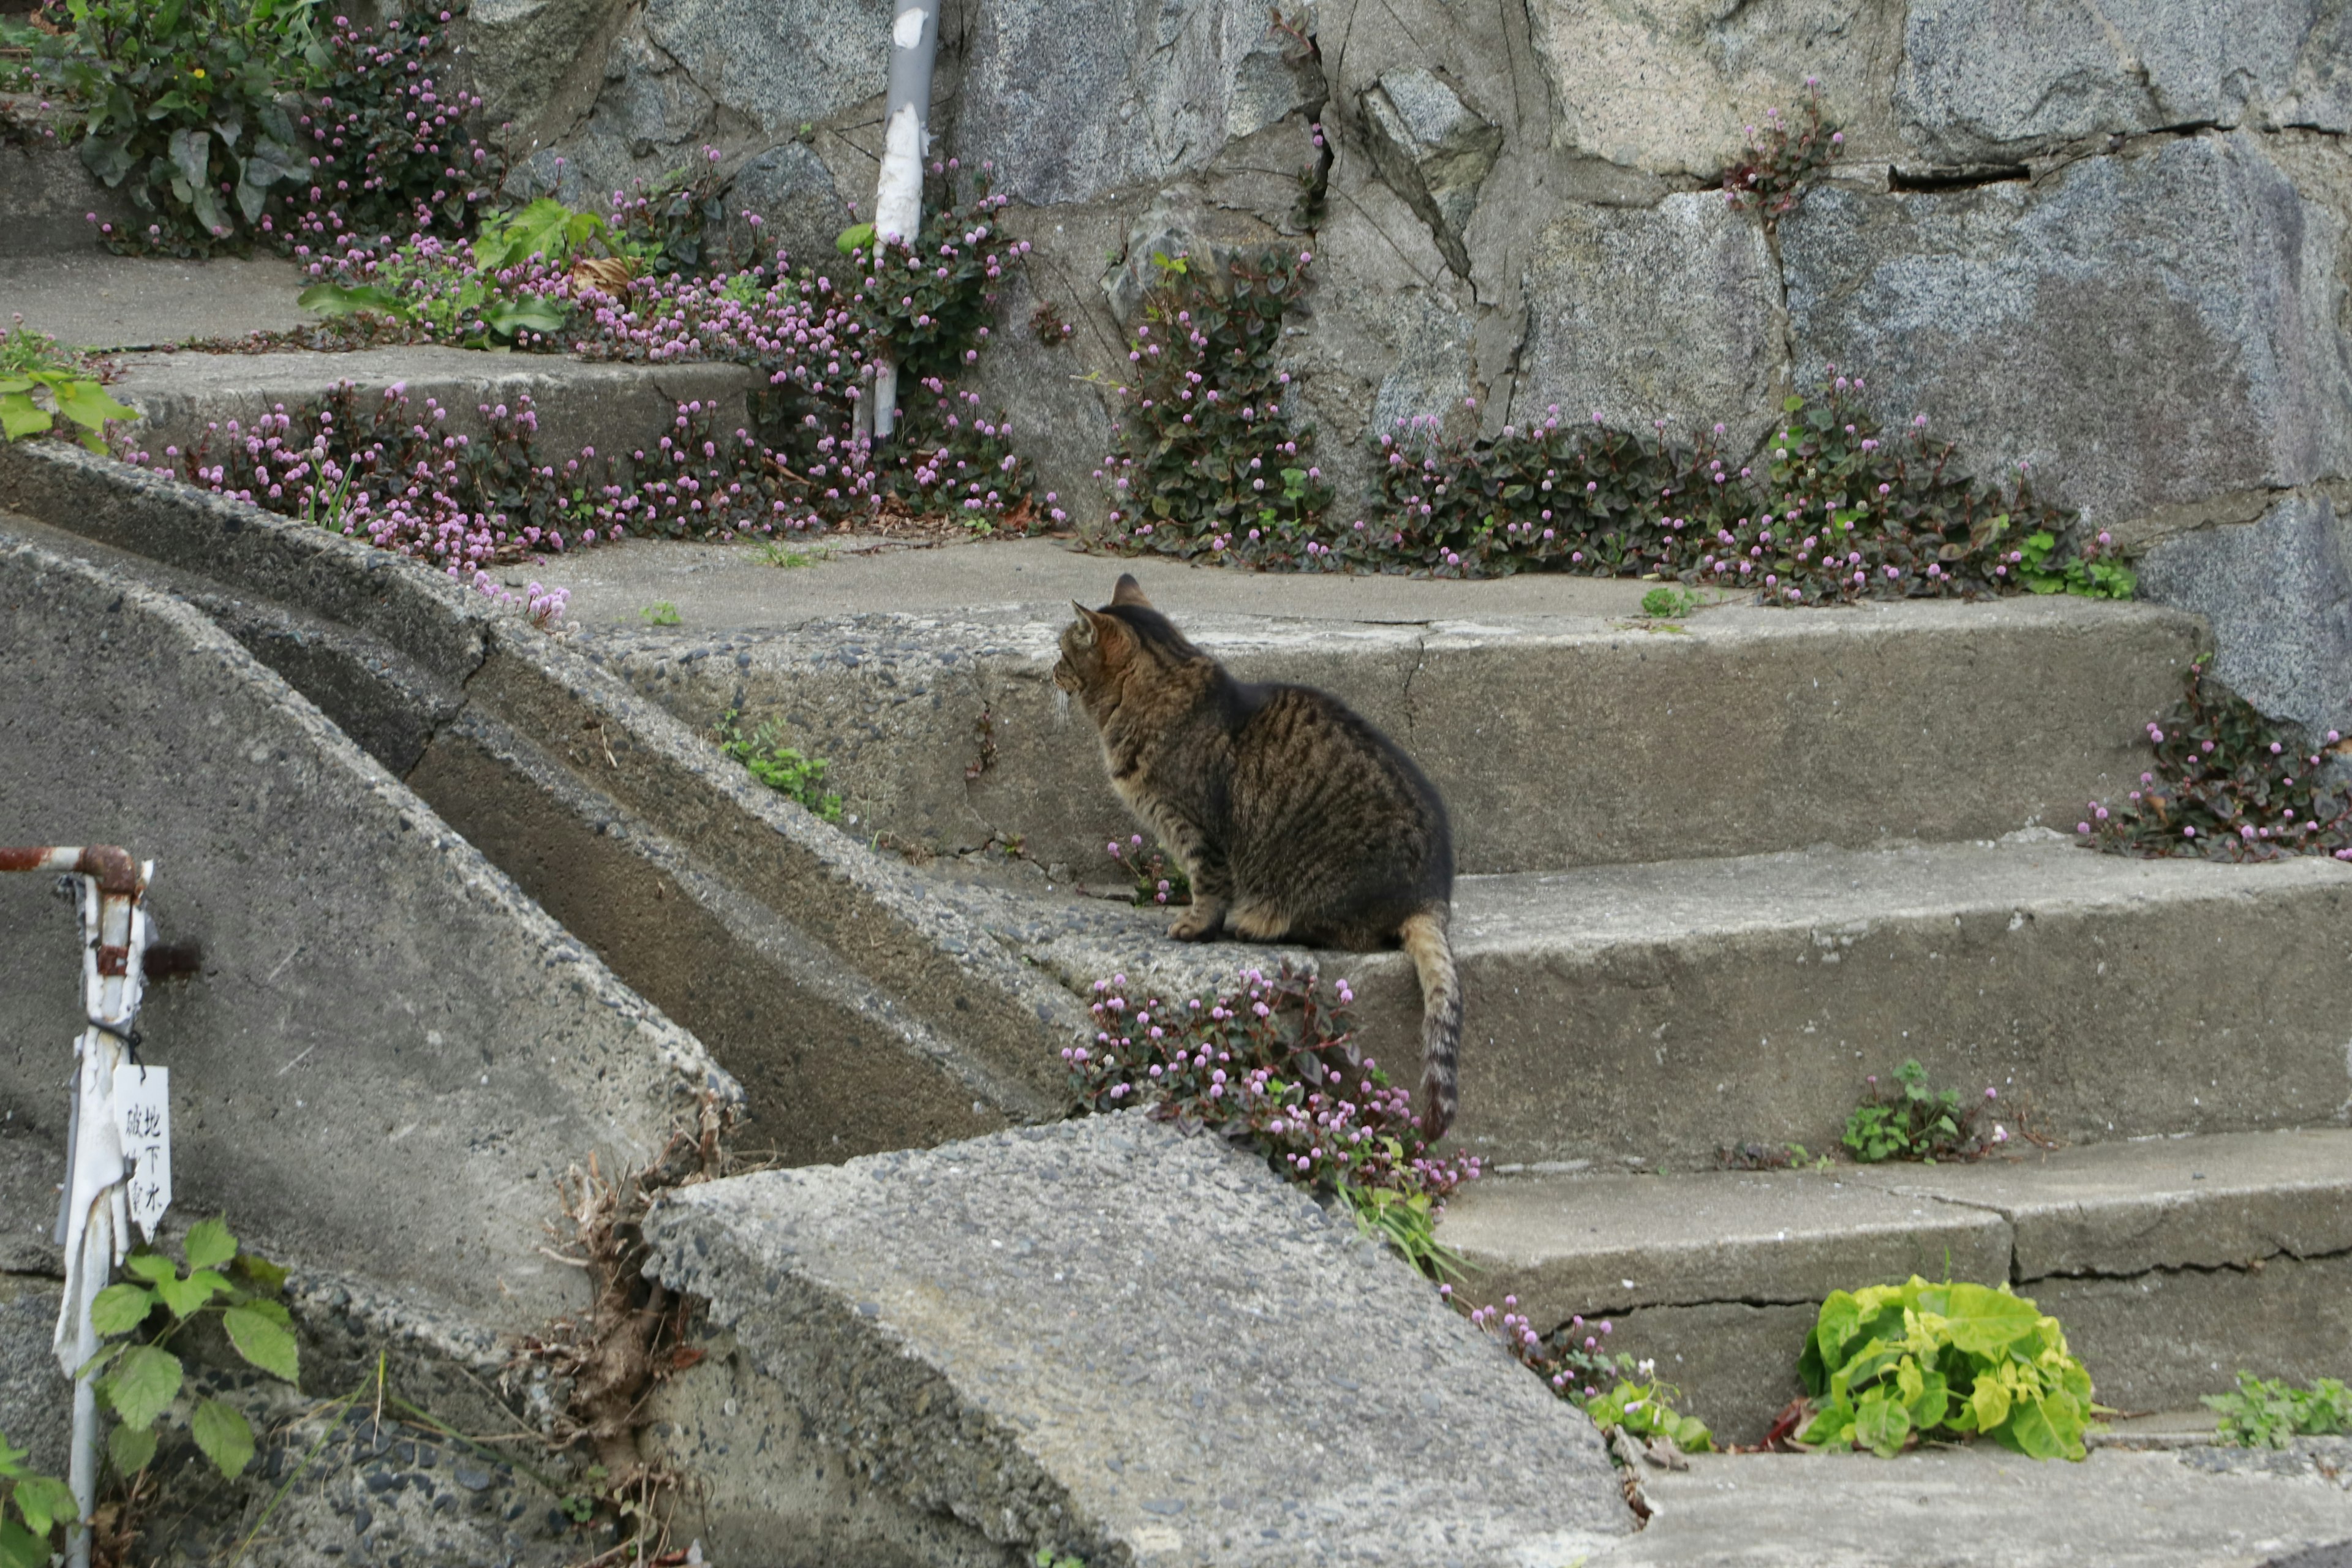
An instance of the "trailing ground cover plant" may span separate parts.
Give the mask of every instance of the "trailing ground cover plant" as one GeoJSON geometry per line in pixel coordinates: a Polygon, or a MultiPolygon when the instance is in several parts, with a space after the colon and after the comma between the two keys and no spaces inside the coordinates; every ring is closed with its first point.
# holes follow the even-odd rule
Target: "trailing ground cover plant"
{"type": "Polygon", "coordinates": [[[2202,1396],[2200,1402],[2220,1414],[2218,1435],[2222,1443],[2249,1447],[2284,1448],[2298,1436],[2352,1436],[2352,1392],[2340,1379],[2316,1378],[2308,1389],[2296,1389],[2282,1380],[2264,1380],[2241,1370],[2236,1375],[2237,1388],[2230,1394],[2202,1396]]]}
{"type": "Polygon", "coordinates": [[[1800,204],[1806,190],[1831,163],[1843,155],[1843,130],[1825,117],[1818,78],[1807,77],[1808,97],[1799,113],[1800,123],[1790,125],[1778,108],[1768,109],[1763,124],[1745,126],[1746,147],[1740,159],[1725,171],[1721,184],[1727,202],[1734,206],[1754,205],[1769,230],[1800,204]]]}
{"type": "MultiPolygon", "coordinates": [[[[1605,1348],[1614,1324],[1607,1318],[1590,1322],[1580,1314],[1549,1334],[1539,1333],[1527,1316],[1518,1311],[1516,1296],[1506,1296],[1502,1305],[1465,1309],[1473,1323],[1499,1339],[1519,1362],[1545,1379],[1557,1395],[1579,1406],[1603,1430],[1620,1426],[1639,1439],[1665,1438],[1685,1452],[1706,1452],[1713,1447],[1712,1433],[1703,1421],[1675,1410],[1681,1390],[1658,1377],[1654,1362],[1605,1348]]],[[[1441,1287],[1453,1300],[1452,1287],[1441,1287]]]]}
{"type": "Polygon", "coordinates": [[[1662,421],[1647,437],[1562,417],[1556,406],[1540,422],[1482,443],[1445,437],[1434,419],[1407,420],[1378,438],[1384,516],[1377,526],[1345,530],[1335,547],[1296,564],[1423,569],[1441,576],[1486,576],[1537,570],[1659,578],[1757,594],[1764,603],[1797,605],[1899,596],[1973,596],[2030,588],[2083,562],[2084,582],[2114,597],[2129,594],[2131,584],[2107,558],[2106,535],[2061,555],[2070,515],[2036,500],[2022,467],[2004,488],[1958,472],[1954,446],[1931,439],[1923,415],[1890,440],[1863,404],[1864,383],[1833,374],[1827,385],[1810,395],[1791,395],[1756,462],[1737,464],[1717,448],[1723,426],[1688,447],[1669,441],[1662,421]]]}
{"type": "Polygon", "coordinates": [[[1849,1113],[1842,1142],[1859,1163],[1906,1159],[1925,1163],[1977,1157],[2010,1141],[2006,1128],[1995,1121],[1989,1131],[1979,1131],[1979,1123],[1999,1100],[1997,1089],[1988,1086],[1982,1098],[1963,1106],[1958,1090],[1930,1089],[1926,1071],[1916,1059],[1907,1059],[1895,1071],[1893,1086],[1883,1086],[1877,1074],[1867,1077],[1865,1099],[1849,1113]]]}
{"type": "MultiPolygon", "coordinates": [[[[2110,852],[2149,857],[2187,856],[2246,862],[2315,852],[2352,862],[2352,791],[2331,791],[2325,781],[2323,752],[2299,744],[2294,735],[2211,678],[2209,654],[2193,661],[2186,676],[2184,700],[2163,720],[2145,726],[2154,762],[2119,805],[2093,801],[2075,831],[2083,842],[2110,852]]],[[[2329,750],[2347,750],[2341,732],[2330,730],[2322,742],[2329,750]]]]}
{"type": "Polygon", "coordinates": [[[1142,320],[1129,348],[1129,384],[1117,386],[1116,450],[1097,473],[1111,495],[1108,538],[1115,546],[1190,558],[1199,556],[1271,563],[1318,558],[1327,549],[1317,538],[1332,491],[1312,461],[1313,428],[1297,421],[1292,376],[1278,364],[1284,318],[1304,291],[1312,252],[1268,251],[1226,261],[1223,273],[1189,257],[1152,257],[1159,277],[1143,297],[1142,320]]]}
{"type": "Polygon", "coordinates": [[[1337,1004],[1326,1004],[1318,979],[1286,968],[1271,977],[1252,968],[1232,994],[1169,1003],[1155,997],[1131,998],[1124,973],[1096,983],[1091,1008],[1097,1030],[1093,1044],[1064,1048],[1072,1088],[1083,1108],[1098,1112],[1144,1105],[1151,1115],[1201,1125],[1260,1152],[1273,1168],[1302,1185],[1336,1194],[1346,1188],[1376,1189],[1427,1200],[1424,1215],[1481,1170],[1476,1155],[1434,1155],[1421,1132],[1410,1086],[1398,1086],[1358,1049],[1344,1011],[1355,999],[1345,980],[1333,985],[1337,1004]]]}
{"type": "Polygon", "coordinates": [[[2058,1321],[2008,1290],[1967,1283],[1932,1284],[1914,1275],[1906,1283],[1834,1292],[1824,1301],[1801,1358],[1800,1373],[1817,1411],[1800,1437],[1806,1444],[1864,1447],[1886,1458],[1935,1431],[1980,1435],[2032,1458],[2084,1458],[2083,1437],[2094,1413],[2092,1379],[2070,1351],[2058,1321]]]}
{"type": "Polygon", "coordinates": [[[1188,904],[1192,900],[1189,879],[1181,867],[1171,866],[1163,851],[1156,847],[1146,852],[1142,837],[1135,834],[1123,847],[1117,839],[1107,842],[1106,852],[1123,874],[1134,879],[1134,904],[1188,904]]]}
{"type": "MultiPolygon", "coordinates": [[[[1423,572],[1441,577],[1485,577],[1535,571],[1654,578],[1685,586],[1754,594],[1763,604],[1798,605],[1891,597],[1972,597],[2026,590],[2127,597],[2135,584],[2105,533],[2069,546],[2073,515],[2036,500],[2022,465],[2000,485],[1961,472],[1954,446],[1929,437],[1924,415],[1890,437],[1864,405],[1864,384],[1830,369],[1827,385],[1785,400],[1782,417],[1752,463],[1724,455],[1722,425],[1688,446],[1669,439],[1663,420],[1644,436],[1563,416],[1557,406],[1528,426],[1507,426],[1492,440],[1447,436],[1434,416],[1401,420],[1375,438],[1379,514],[1342,525],[1324,518],[1328,494],[1313,467],[1274,474],[1268,489],[1282,502],[1290,485],[1312,487],[1255,531],[1235,522],[1242,507],[1216,483],[1240,470],[1265,483],[1229,440],[1150,409],[1166,427],[1108,468],[1121,498],[1107,542],[1125,548],[1294,570],[1423,572]]],[[[1178,359],[1180,376],[1202,374],[1178,359]]]]}

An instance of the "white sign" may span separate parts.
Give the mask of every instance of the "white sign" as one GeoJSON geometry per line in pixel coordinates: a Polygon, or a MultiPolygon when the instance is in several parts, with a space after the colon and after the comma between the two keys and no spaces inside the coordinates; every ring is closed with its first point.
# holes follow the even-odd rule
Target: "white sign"
{"type": "Polygon", "coordinates": [[[126,1062],[116,1068],[113,1100],[123,1157],[131,1168],[127,1190],[129,1212],[151,1244],[154,1230],[169,1205],[172,1194],[168,1068],[135,1066],[126,1062]]]}

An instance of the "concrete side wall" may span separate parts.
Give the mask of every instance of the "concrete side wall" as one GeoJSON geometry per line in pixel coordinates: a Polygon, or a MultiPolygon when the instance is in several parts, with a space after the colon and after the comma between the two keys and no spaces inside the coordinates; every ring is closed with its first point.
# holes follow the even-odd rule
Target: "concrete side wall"
{"type": "MultiPolygon", "coordinates": [[[[204,973],[155,986],[142,1017],[149,1059],[174,1068],[177,1207],[185,1215],[222,1211],[265,1250],[513,1325],[539,1321],[572,1302],[578,1278],[538,1254],[550,1178],[591,1153],[642,1159],[703,1089],[737,1092],[696,1041],[637,996],[305,700],[195,612],[111,573],[17,544],[0,551],[0,838],[17,843],[121,842],[159,862],[151,906],[163,937],[204,943],[204,973]]],[[[0,886],[0,995],[6,999],[0,1100],[12,1125],[61,1141],[69,1042],[76,1032],[75,949],[70,922],[35,878],[0,886]]]]}

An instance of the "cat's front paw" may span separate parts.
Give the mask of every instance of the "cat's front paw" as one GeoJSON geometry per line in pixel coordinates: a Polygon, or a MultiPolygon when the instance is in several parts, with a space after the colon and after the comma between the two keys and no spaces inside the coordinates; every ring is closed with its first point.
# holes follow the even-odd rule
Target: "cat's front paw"
{"type": "Polygon", "coordinates": [[[1174,940],[1189,942],[1206,941],[1216,934],[1223,921],[1223,910],[1202,907],[1196,904],[1177,916],[1169,928],[1169,935],[1174,940]]]}

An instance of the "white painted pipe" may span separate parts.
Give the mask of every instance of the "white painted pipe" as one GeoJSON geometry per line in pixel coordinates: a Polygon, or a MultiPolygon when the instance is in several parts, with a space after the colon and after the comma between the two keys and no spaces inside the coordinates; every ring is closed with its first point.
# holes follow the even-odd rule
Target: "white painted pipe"
{"type": "MultiPolygon", "coordinates": [[[[886,241],[911,244],[920,231],[923,167],[929,146],[928,116],[938,32],[940,0],[900,0],[893,23],[886,102],[885,142],[877,181],[874,225],[877,264],[886,241]]],[[[873,433],[877,444],[894,432],[898,365],[887,350],[877,356],[873,399],[873,433]]]]}

